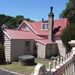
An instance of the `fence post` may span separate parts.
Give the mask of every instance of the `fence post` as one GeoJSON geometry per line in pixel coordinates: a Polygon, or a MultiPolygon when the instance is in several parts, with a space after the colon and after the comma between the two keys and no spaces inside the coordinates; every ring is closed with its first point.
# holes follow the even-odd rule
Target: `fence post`
{"type": "Polygon", "coordinates": [[[59,68],[60,67],[59,63],[60,65],[59,58],[57,58],[57,63],[56,68],[59,68]]]}
{"type": "Polygon", "coordinates": [[[49,70],[51,70],[51,62],[49,60],[49,70]]]}
{"type": "Polygon", "coordinates": [[[52,70],[50,71],[54,72],[56,69],[55,70],[56,66],[56,60],[53,60],[52,65],[52,70]]]}
{"type": "Polygon", "coordinates": [[[63,65],[62,58],[61,56],[60,58],[60,66],[62,66],[63,65]]]}
{"type": "Polygon", "coordinates": [[[63,57],[63,64],[65,64],[65,57],[63,57]]]}

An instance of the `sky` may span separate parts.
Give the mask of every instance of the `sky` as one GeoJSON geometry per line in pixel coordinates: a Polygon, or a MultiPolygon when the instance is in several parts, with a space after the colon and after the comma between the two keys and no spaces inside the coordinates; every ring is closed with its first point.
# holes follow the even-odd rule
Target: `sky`
{"type": "Polygon", "coordinates": [[[0,14],[6,14],[4,15],[14,16],[14,17],[18,15],[22,15],[26,18],[29,18],[33,20],[38,21],[42,20],[42,18],[46,19],[47,21],[48,17],[48,13],[50,12],[50,7],[53,6],[53,11],[55,16],[53,17],[56,19],[58,19],[61,12],[66,8],[66,4],[68,0],[0,0],[0,14]]]}

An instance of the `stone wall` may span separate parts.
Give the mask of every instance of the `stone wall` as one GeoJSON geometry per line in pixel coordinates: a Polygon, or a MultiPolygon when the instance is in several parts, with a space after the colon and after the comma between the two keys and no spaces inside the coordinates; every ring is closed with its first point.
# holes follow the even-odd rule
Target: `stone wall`
{"type": "Polygon", "coordinates": [[[46,47],[46,52],[45,50],[46,54],[46,58],[50,58],[51,56],[55,56],[59,55],[59,52],[58,47],[56,43],[50,43],[52,44],[47,44],[46,47]]]}

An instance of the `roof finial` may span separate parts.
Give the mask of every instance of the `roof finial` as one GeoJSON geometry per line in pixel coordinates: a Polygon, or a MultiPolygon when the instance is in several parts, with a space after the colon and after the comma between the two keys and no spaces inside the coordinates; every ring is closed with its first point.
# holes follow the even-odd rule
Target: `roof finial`
{"type": "Polygon", "coordinates": [[[51,14],[53,10],[53,9],[52,5],[50,8],[51,14]]]}

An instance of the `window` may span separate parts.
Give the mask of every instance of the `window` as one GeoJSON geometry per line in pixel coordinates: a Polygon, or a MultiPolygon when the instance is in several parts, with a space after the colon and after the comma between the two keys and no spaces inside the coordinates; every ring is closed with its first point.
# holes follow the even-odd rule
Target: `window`
{"type": "Polygon", "coordinates": [[[46,24],[46,29],[48,29],[48,24],[46,24]]]}
{"type": "Polygon", "coordinates": [[[26,53],[29,54],[30,54],[30,41],[26,41],[26,53]]]}
{"type": "Polygon", "coordinates": [[[45,29],[45,24],[43,24],[42,29],[45,29]]]}
{"type": "Polygon", "coordinates": [[[30,41],[26,41],[26,46],[30,47],[28,46],[30,46],[30,41]]]}
{"type": "Polygon", "coordinates": [[[42,25],[42,29],[47,30],[48,30],[48,23],[43,23],[42,25]]]}

